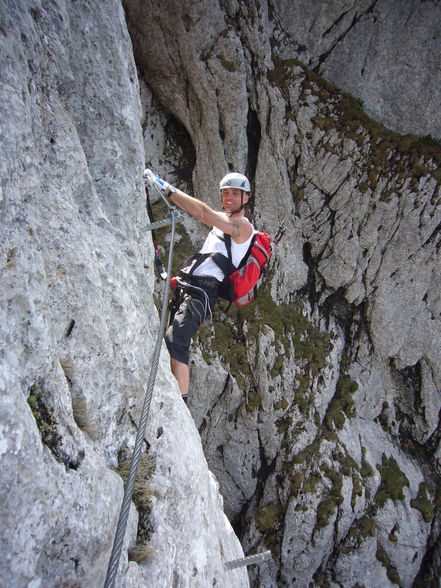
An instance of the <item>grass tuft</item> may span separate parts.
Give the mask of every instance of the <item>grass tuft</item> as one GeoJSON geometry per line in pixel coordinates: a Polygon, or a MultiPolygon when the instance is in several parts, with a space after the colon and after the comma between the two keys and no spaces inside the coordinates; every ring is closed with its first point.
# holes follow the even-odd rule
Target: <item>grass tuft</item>
{"type": "Polygon", "coordinates": [[[90,412],[86,401],[83,397],[79,396],[72,396],[72,411],[73,417],[78,427],[92,439],[97,439],[98,435],[98,431],[95,423],[91,420],[90,416],[90,412]]]}
{"type": "MultiPolygon", "coordinates": [[[[150,481],[153,475],[155,469],[153,459],[145,453],[140,456],[137,475],[134,486],[133,497],[133,501],[137,509],[139,518],[136,544],[137,548],[148,550],[148,543],[150,540],[153,529],[150,522],[150,517],[152,504],[151,498],[158,495],[156,489],[152,486],[150,481]]],[[[123,459],[120,462],[116,471],[122,478],[126,485],[130,469],[131,459],[123,459]]]]}
{"type": "Polygon", "coordinates": [[[47,446],[57,461],[63,464],[63,454],[61,449],[63,438],[58,432],[57,423],[55,418],[53,409],[48,406],[46,401],[41,382],[31,386],[27,402],[30,407],[40,433],[42,443],[47,446]]]}

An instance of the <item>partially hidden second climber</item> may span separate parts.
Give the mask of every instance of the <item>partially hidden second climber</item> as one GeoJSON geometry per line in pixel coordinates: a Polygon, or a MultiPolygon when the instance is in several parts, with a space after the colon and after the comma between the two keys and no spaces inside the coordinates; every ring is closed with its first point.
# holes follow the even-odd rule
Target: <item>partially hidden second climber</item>
{"type": "Polygon", "coordinates": [[[231,262],[236,268],[247,252],[255,230],[250,221],[246,218],[244,208],[250,197],[250,183],[246,176],[235,172],[226,174],[220,182],[220,191],[223,211],[215,211],[204,202],[174,187],[147,168],[144,172],[144,180],[155,186],[177,206],[211,229],[199,253],[195,255],[181,271],[169,325],[165,339],[170,355],[171,370],[177,380],[182,397],[186,403],[189,391],[189,361],[191,340],[203,322],[211,317],[212,310],[218,298],[219,289],[225,277],[231,270],[231,262]],[[228,241],[231,257],[228,256],[226,241],[228,241]]]}

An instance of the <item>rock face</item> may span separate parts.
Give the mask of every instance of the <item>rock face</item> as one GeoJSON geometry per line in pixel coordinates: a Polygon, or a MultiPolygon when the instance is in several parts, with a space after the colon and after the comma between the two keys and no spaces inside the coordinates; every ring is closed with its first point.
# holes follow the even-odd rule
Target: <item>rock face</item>
{"type": "MultiPolygon", "coordinates": [[[[365,59],[364,75],[372,79],[397,79],[397,87],[410,86],[409,77],[395,78],[396,69],[381,58],[390,42],[391,15],[399,4],[378,2],[334,5],[334,13],[324,14],[323,3],[236,3],[159,3],[124,1],[136,59],[145,82],[143,102],[149,115],[145,130],[146,160],[158,163],[160,173],[216,206],[218,180],[229,168],[247,172],[253,184],[251,211],[256,226],[275,233],[280,220],[287,221],[287,233],[274,255],[271,276],[254,306],[241,310],[218,311],[214,325],[203,328],[194,348],[190,409],[200,432],[209,467],[218,478],[227,513],[247,553],[269,547],[274,560],[249,571],[254,586],[424,586],[441,574],[439,549],[441,449],[440,444],[441,375],[440,370],[440,143],[392,133],[367,116],[358,101],[318,75],[321,71],[354,93],[358,82],[351,69],[365,59]],[[372,42],[368,51],[362,31],[370,27],[372,42]],[[188,177],[186,157],[195,161],[192,179],[188,177]],[[318,33],[302,40],[309,23],[318,33]],[[339,60],[342,53],[351,54],[352,60],[339,60]],[[348,82],[343,83],[343,69],[347,69],[348,82]]],[[[387,103],[391,118],[378,117],[398,129],[426,134],[439,117],[439,107],[420,95],[421,109],[395,99],[387,103]],[[390,120],[403,120],[402,109],[415,127],[397,126],[390,120]]],[[[395,21],[394,35],[409,29],[420,39],[419,27],[408,28],[416,14],[403,11],[395,21]]],[[[434,29],[439,25],[437,2],[417,4],[434,29]]],[[[203,232],[188,222],[192,241],[197,243],[203,232]]],[[[419,63],[418,76],[430,76],[431,67],[419,63]]],[[[368,110],[379,115],[361,92],[368,110]]],[[[387,101],[373,93],[372,103],[387,101]]]]}
{"type": "MultiPolygon", "coordinates": [[[[320,77],[321,73],[363,99],[367,110],[395,129],[439,136],[439,108],[427,82],[415,108],[413,90],[425,78],[439,86],[437,31],[440,3],[424,2],[400,9],[392,2],[335,3],[324,11],[322,3],[162,2],[125,0],[123,9],[117,0],[45,3],[27,0],[1,3],[1,269],[0,546],[0,575],[5,586],[103,586],[123,491],[122,474],[133,447],[159,325],[153,297],[161,290],[155,282],[141,174],[145,163],[217,207],[218,180],[229,168],[247,172],[253,184],[250,212],[257,227],[275,233],[281,219],[287,223],[286,235],[274,253],[271,272],[254,305],[244,309],[217,310],[215,323],[203,327],[193,349],[190,413],[181,402],[164,347],[150,409],[138,489],[125,537],[117,581],[118,587],[165,586],[262,586],[427,586],[440,576],[441,375],[440,338],[440,144],[401,136],[370,120],[357,101],[320,77]],[[224,562],[270,548],[273,559],[248,570],[226,571],[224,562]],[[390,39],[399,38],[410,67],[397,69],[390,39]],[[401,103],[400,88],[411,88],[401,103]]],[[[205,232],[188,219],[179,229],[176,265],[205,232]]]]}
{"type": "MultiPolygon", "coordinates": [[[[123,491],[122,478],[112,469],[120,465],[133,446],[159,324],[153,300],[154,285],[151,238],[146,229],[147,220],[142,173],[144,166],[140,90],[124,13],[119,1],[100,2],[3,2],[1,6],[1,185],[0,189],[1,239],[0,337],[1,341],[0,484],[0,583],[4,586],[103,586],[123,491]]],[[[142,513],[139,518],[138,541],[147,545],[151,559],[138,566],[126,553],[137,541],[138,513],[132,507],[116,586],[189,586],[226,585],[248,586],[247,571],[225,571],[224,562],[244,556],[242,548],[225,516],[217,483],[208,469],[194,422],[180,399],[165,349],[161,356],[142,457],[152,465],[142,513]]]]}
{"type": "Polygon", "coordinates": [[[421,1],[405,3],[395,0],[362,0],[355,3],[345,0],[327,3],[316,0],[275,0],[274,5],[274,16],[280,32],[277,38],[283,57],[296,57],[341,88],[360,98],[369,114],[388,127],[403,133],[410,133],[441,138],[438,91],[441,81],[441,74],[439,70],[441,27],[441,4],[436,1],[421,1]]]}

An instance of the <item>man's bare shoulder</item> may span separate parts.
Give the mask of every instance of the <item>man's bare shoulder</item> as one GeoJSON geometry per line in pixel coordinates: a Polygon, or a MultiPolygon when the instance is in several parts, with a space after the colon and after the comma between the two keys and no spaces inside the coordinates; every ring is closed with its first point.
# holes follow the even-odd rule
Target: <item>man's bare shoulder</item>
{"type": "Polygon", "coordinates": [[[244,242],[249,239],[253,232],[253,226],[249,220],[244,216],[238,217],[240,218],[230,219],[233,221],[235,229],[231,234],[232,239],[239,244],[244,242]]]}

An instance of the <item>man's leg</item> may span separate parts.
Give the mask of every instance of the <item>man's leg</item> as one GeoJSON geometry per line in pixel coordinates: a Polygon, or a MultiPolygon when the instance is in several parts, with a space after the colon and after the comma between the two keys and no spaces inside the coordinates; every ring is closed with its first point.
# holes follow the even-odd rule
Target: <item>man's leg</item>
{"type": "Polygon", "coordinates": [[[167,330],[165,339],[170,355],[170,362],[171,370],[177,381],[181,395],[185,403],[187,403],[189,384],[189,369],[188,365],[189,357],[189,350],[192,336],[198,329],[200,322],[199,316],[187,306],[188,297],[180,306],[167,330]]]}
{"type": "MultiPolygon", "coordinates": [[[[171,357],[170,360],[171,370],[178,383],[181,394],[186,403],[189,387],[189,351],[192,338],[202,323],[205,319],[206,305],[206,301],[187,295],[175,314],[166,332],[165,340],[171,357]]],[[[211,294],[210,305],[213,306],[216,299],[217,289],[211,294]]]]}
{"type": "Polygon", "coordinates": [[[171,370],[177,381],[180,389],[181,395],[185,396],[188,394],[189,384],[189,367],[185,363],[181,362],[174,358],[170,358],[171,370]]]}

